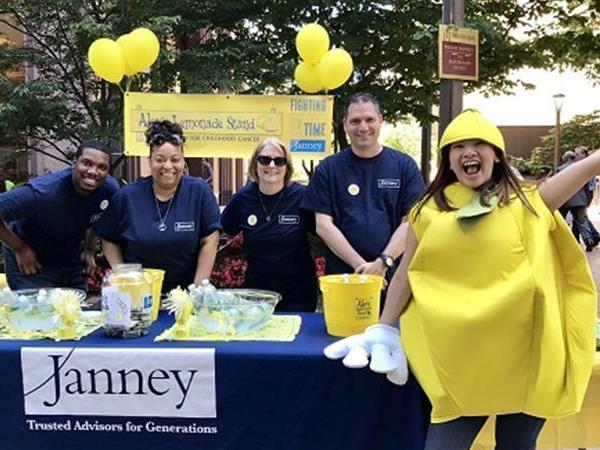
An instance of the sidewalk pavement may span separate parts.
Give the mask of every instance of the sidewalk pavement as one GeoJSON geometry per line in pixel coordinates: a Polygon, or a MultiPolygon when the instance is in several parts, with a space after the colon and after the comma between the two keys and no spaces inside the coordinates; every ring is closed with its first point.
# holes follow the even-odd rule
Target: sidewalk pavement
{"type": "MultiPolygon", "coordinates": [[[[590,252],[585,252],[588,259],[596,286],[597,291],[600,293],[600,247],[596,247],[595,249],[590,252]]],[[[600,205],[596,203],[591,205],[588,209],[588,215],[590,219],[596,228],[600,230],[600,205]]],[[[600,301],[598,307],[598,313],[597,317],[600,317],[600,301]]],[[[600,450],[600,447],[595,447],[587,450],[600,450]]]]}
{"type": "MultiPolygon", "coordinates": [[[[600,293],[600,245],[590,252],[586,252],[586,256],[587,256],[598,292],[600,293]]],[[[588,209],[588,215],[591,221],[592,221],[596,228],[600,230],[600,205],[596,204],[597,205],[591,205],[588,209]]],[[[600,304],[599,302],[598,313],[598,317],[600,317],[600,304]]]]}
{"type": "MultiPolygon", "coordinates": [[[[585,252],[589,263],[596,286],[597,291],[600,293],[600,246],[595,248],[590,252],[585,252]]],[[[593,204],[588,209],[588,216],[595,226],[596,228],[600,230],[600,204],[593,204]]],[[[586,449],[587,450],[600,450],[600,446],[586,449]]],[[[598,317],[600,317],[600,302],[598,308],[598,317]]],[[[561,450],[579,450],[577,449],[558,449],[561,450]]]]}

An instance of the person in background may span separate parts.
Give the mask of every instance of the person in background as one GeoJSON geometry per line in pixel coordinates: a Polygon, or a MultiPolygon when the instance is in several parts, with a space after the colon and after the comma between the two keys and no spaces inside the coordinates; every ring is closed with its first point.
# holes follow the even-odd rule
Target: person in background
{"type": "Polygon", "coordinates": [[[256,147],[250,160],[249,169],[250,182],[234,195],[222,213],[221,220],[224,231],[232,237],[242,231],[248,264],[245,279],[245,287],[271,290],[282,294],[282,300],[277,306],[277,311],[298,311],[315,312],[317,300],[317,285],[315,264],[312,257],[308,237],[308,233],[314,233],[314,214],[301,208],[300,203],[306,187],[290,180],[294,172],[291,154],[287,148],[279,139],[271,137],[264,140],[256,147]]]}
{"type": "MultiPolygon", "coordinates": [[[[600,244],[600,234],[590,219],[589,220],[588,209],[593,199],[596,188],[597,181],[596,180],[596,175],[589,180],[586,186],[587,189],[586,194],[587,199],[586,214],[584,219],[587,227],[590,231],[593,238],[593,243],[597,244],[592,247],[592,248],[600,244]]],[[[575,157],[577,161],[581,160],[588,157],[589,152],[587,147],[580,146],[575,148],[575,157]]],[[[589,251],[588,247],[586,244],[586,250],[589,251]]]]}
{"type": "Polygon", "coordinates": [[[352,273],[376,274],[391,277],[397,259],[403,252],[407,224],[402,222],[404,217],[423,191],[424,185],[419,168],[410,156],[379,144],[379,137],[383,121],[378,100],[372,94],[358,93],[349,98],[343,124],[350,141],[350,147],[326,158],[320,162],[308,187],[301,206],[314,212],[316,217],[316,230],[327,246],[326,255],[326,270],[327,274],[352,273]]]}
{"type": "MultiPolygon", "coordinates": [[[[0,193],[7,192],[11,190],[15,187],[15,183],[8,179],[8,178],[5,174],[0,172],[0,193]]],[[[2,252],[1,246],[0,245],[0,255],[2,252]]]]}
{"type": "Polygon", "coordinates": [[[572,150],[568,150],[563,153],[562,160],[562,165],[558,167],[558,171],[560,171],[567,167],[574,162],[575,162],[575,152],[572,150]]]}
{"type": "MultiPolygon", "coordinates": [[[[594,175],[587,184],[587,193],[586,191],[587,199],[587,207],[591,204],[596,186],[596,178],[594,175]]],[[[587,147],[580,146],[575,148],[575,160],[578,161],[588,157],[589,153],[587,147]]]]}
{"type": "Polygon", "coordinates": [[[89,274],[95,270],[94,251],[97,240],[90,228],[101,217],[119,186],[109,174],[110,166],[110,149],[99,140],[91,140],[82,143],[76,151],[74,165],[70,168],[34,178],[22,186],[0,195],[0,236],[3,246],[7,279],[11,289],[50,287],[70,287],[86,290],[84,267],[89,274]]]}
{"type": "MultiPolygon", "coordinates": [[[[575,152],[572,150],[568,150],[563,153],[562,158],[562,164],[557,168],[557,172],[559,172],[570,166],[575,160],[575,152]]],[[[559,209],[559,211],[563,216],[567,222],[571,225],[572,228],[577,226],[573,223],[573,219],[572,214],[569,218],[569,209],[563,204],[559,209]]],[[[578,232],[573,231],[574,235],[579,236],[578,232]]]]}
{"type": "Polygon", "coordinates": [[[507,160],[510,168],[514,175],[516,179],[520,182],[524,181],[524,178],[517,167],[512,163],[514,163],[514,159],[511,155],[507,155],[507,160]]]}
{"type": "Polygon", "coordinates": [[[199,285],[203,279],[209,279],[216,256],[220,228],[219,209],[211,189],[204,181],[183,174],[185,165],[183,153],[184,138],[182,129],[178,124],[166,120],[151,122],[145,133],[150,152],[149,159],[151,175],[126,186],[118,193],[100,221],[95,226],[96,233],[102,238],[102,249],[112,268],[121,263],[140,263],[144,267],[166,270],[162,292],[167,292],[178,286],[184,288],[193,283],[199,285]]]}
{"type": "Polygon", "coordinates": [[[200,178],[202,179],[208,184],[212,187],[213,185],[213,170],[211,164],[204,158],[200,158],[201,169],[200,172],[200,178]]]}
{"type": "MultiPolygon", "coordinates": [[[[572,219],[572,232],[578,242],[581,236],[587,251],[591,251],[600,244],[600,235],[590,220],[587,214],[587,209],[590,203],[594,187],[590,192],[590,185],[595,179],[595,177],[579,190],[563,205],[558,209],[565,219],[570,212],[572,219]]],[[[570,154],[569,159],[564,164],[560,166],[559,171],[563,171],[579,160],[580,161],[588,156],[588,150],[584,147],[577,147],[572,153],[572,159],[570,154]]]]}
{"type": "Polygon", "coordinates": [[[331,358],[342,358],[348,367],[365,367],[370,353],[372,369],[386,374],[390,382],[405,383],[408,373],[403,344],[412,370],[432,403],[431,423],[427,434],[425,450],[467,450],[490,415],[496,418],[496,450],[533,450],[539,433],[546,419],[574,414],[580,409],[594,362],[597,294],[586,258],[571,237],[568,227],[556,209],[600,170],[600,153],[578,162],[537,186],[521,187],[506,162],[504,140],[499,129],[476,110],[465,110],[448,125],[439,142],[440,169],[423,197],[410,214],[405,254],[388,290],[386,303],[379,324],[370,327],[362,334],[349,337],[326,348],[324,353],[331,358]],[[402,315],[402,345],[399,338],[398,321],[402,315]]]}
{"type": "Polygon", "coordinates": [[[0,174],[0,193],[11,191],[15,186],[15,183],[9,179],[8,178],[5,174],[1,173],[0,174]]]}

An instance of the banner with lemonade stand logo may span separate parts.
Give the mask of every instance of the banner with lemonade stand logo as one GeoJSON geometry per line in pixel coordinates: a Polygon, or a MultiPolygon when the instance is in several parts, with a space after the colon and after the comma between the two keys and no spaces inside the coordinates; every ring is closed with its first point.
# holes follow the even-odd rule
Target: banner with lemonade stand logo
{"type": "Polygon", "coordinates": [[[168,120],[179,123],[182,127],[186,138],[185,155],[191,157],[215,157],[248,158],[258,143],[266,137],[274,136],[282,140],[294,155],[312,159],[320,159],[332,153],[333,96],[220,95],[141,93],[127,92],[125,96],[124,109],[124,131],[125,155],[147,156],[149,151],[144,136],[144,130],[152,120],[168,120]]]}

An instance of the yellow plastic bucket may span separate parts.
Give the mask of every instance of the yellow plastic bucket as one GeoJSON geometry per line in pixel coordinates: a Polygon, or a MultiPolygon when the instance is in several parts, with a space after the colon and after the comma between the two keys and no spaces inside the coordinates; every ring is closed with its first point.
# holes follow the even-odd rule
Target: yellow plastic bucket
{"type": "Polygon", "coordinates": [[[165,271],[161,269],[147,268],[143,268],[144,272],[149,275],[152,281],[152,313],[151,317],[154,322],[157,319],[160,307],[161,296],[162,286],[164,278],[165,271]]]}
{"type": "Polygon", "coordinates": [[[335,275],[319,276],[320,288],[323,294],[323,303],[326,327],[329,335],[344,337],[361,333],[369,326],[378,322],[380,305],[380,292],[383,287],[383,277],[378,275],[348,274],[339,274],[335,275]]]}

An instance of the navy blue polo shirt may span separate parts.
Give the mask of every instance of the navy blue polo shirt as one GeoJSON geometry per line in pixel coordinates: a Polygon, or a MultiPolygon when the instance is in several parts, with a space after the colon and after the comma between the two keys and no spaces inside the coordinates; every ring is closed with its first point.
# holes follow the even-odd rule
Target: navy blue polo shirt
{"type": "MultiPolygon", "coordinates": [[[[418,167],[413,159],[407,155],[389,148],[385,147],[377,156],[369,158],[358,157],[348,148],[321,161],[306,191],[302,205],[305,209],[332,216],[334,224],[338,227],[355,250],[367,261],[373,261],[382,253],[394,232],[401,223],[403,218],[424,191],[424,184],[418,167]]],[[[327,248],[326,257],[326,273],[353,273],[353,269],[327,248]]]]}
{"type": "Polygon", "coordinates": [[[211,188],[202,180],[187,176],[183,176],[169,207],[167,202],[159,202],[158,208],[166,226],[164,231],[159,230],[160,220],[152,184],[152,177],[146,177],[121,189],[113,198],[111,205],[94,228],[97,234],[102,238],[120,246],[125,263],[141,263],[143,267],[162,269],[166,271],[163,286],[164,293],[178,286],[184,288],[193,283],[198,259],[200,240],[215,231],[221,229],[219,221],[219,208],[211,188]]]}
{"type": "Polygon", "coordinates": [[[63,170],[34,178],[22,186],[0,195],[0,213],[5,221],[9,223],[12,230],[35,251],[39,262],[44,266],[57,267],[81,265],[81,244],[85,237],[86,230],[99,219],[103,212],[109,205],[111,197],[120,188],[114,178],[108,176],[105,182],[92,192],[87,195],[78,194],[75,190],[72,179],[72,167],[63,170]]]}
{"type": "Polygon", "coordinates": [[[275,195],[266,195],[261,193],[256,182],[252,182],[237,192],[222,213],[221,220],[224,231],[231,236],[243,232],[248,265],[245,280],[245,287],[273,290],[282,294],[282,299],[277,310],[315,311],[317,290],[316,285],[315,264],[311,255],[308,237],[309,232],[314,233],[314,214],[299,207],[305,187],[297,183],[292,183],[275,195]]]}

